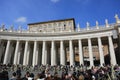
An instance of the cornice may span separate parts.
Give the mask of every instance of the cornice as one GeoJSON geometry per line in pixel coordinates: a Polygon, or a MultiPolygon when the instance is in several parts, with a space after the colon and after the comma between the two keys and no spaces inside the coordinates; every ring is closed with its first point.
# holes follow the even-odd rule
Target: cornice
{"type": "Polygon", "coordinates": [[[52,36],[50,37],[55,36],[53,37],[58,36],[65,36],[78,35],[91,34],[102,32],[104,32],[114,30],[114,27],[111,27],[107,28],[96,29],[90,30],[83,30],[82,32],[82,30],[78,32],[73,31],[75,32],[54,32],[52,33],[53,32],[49,33],[45,32],[47,33],[36,32],[32,33],[34,32],[15,32],[14,31],[12,32],[2,31],[1,30],[0,35],[5,36],[22,36],[26,37],[24,36],[33,37],[38,37],[36,36],[41,37],[48,37],[52,36]]]}

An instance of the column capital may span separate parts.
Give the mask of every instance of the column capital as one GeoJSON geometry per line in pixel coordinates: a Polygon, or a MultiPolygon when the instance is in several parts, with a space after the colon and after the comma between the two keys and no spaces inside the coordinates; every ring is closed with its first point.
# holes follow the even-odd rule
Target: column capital
{"type": "Polygon", "coordinates": [[[11,39],[6,40],[9,41],[11,41],[11,39]]]}
{"type": "Polygon", "coordinates": [[[46,40],[43,40],[43,42],[46,42],[46,40]]]}
{"type": "Polygon", "coordinates": [[[109,34],[108,37],[109,37],[113,36],[109,34]]]}
{"type": "Polygon", "coordinates": [[[93,38],[89,37],[86,39],[90,40],[93,38]]]}
{"type": "Polygon", "coordinates": [[[101,38],[101,36],[96,37],[99,38],[101,38]]]}
{"type": "Polygon", "coordinates": [[[83,39],[79,39],[77,40],[81,40],[83,39]]]}
{"type": "Polygon", "coordinates": [[[25,42],[29,42],[29,40],[25,40],[25,42]]]}
{"type": "Polygon", "coordinates": [[[55,40],[51,40],[51,42],[55,42],[55,40]]]}
{"type": "Polygon", "coordinates": [[[73,39],[69,39],[69,41],[73,41],[73,39]]]}
{"type": "Polygon", "coordinates": [[[36,40],[34,40],[34,42],[39,42],[36,40]]]}
{"type": "Polygon", "coordinates": [[[65,40],[61,40],[59,41],[63,41],[65,40]]]}
{"type": "Polygon", "coordinates": [[[20,42],[20,40],[16,40],[16,42],[20,42]]]}

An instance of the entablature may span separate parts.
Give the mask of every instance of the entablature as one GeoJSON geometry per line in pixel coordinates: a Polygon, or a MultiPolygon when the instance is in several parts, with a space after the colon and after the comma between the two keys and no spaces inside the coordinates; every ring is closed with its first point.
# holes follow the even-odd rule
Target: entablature
{"type": "Polygon", "coordinates": [[[43,40],[47,41],[56,40],[56,41],[63,40],[73,40],[80,39],[95,38],[100,37],[113,36],[113,30],[115,29],[111,28],[111,29],[104,30],[98,31],[100,30],[90,32],[90,31],[85,33],[79,32],[64,33],[57,35],[59,34],[53,34],[55,35],[51,34],[52,35],[48,34],[50,35],[44,35],[46,34],[42,35],[27,33],[28,34],[21,33],[23,34],[19,33],[15,34],[11,33],[12,34],[7,33],[7,32],[3,34],[0,34],[0,39],[4,39],[7,40],[5,39],[10,40],[21,40],[22,41],[23,40],[36,41],[34,40],[39,41],[45,41],[43,40]]]}

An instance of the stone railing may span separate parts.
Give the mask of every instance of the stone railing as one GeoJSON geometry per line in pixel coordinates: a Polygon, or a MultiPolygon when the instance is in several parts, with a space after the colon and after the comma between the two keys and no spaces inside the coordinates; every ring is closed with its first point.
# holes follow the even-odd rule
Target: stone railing
{"type": "Polygon", "coordinates": [[[12,28],[8,29],[4,28],[5,27],[0,27],[0,32],[6,32],[19,33],[42,33],[46,34],[51,33],[61,33],[66,32],[64,33],[76,32],[80,32],[91,31],[105,29],[114,28],[115,24],[116,23],[110,24],[109,24],[107,28],[106,25],[100,25],[97,27],[95,26],[87,28],[77,28],[73,31],[66,31],[52,32],[36,32],[38,31],[34,32],[30,32],[29,30],[25,30],[21,29],[15,30],[13,28],[11,29],[12,28]]]}
{"type": "Polygon", "coordinates": [[[105,29],[114,28],[115,24],[116,23],[111,23],[113,24],[109,24],[107,28],[106,25],[100,25],[97,27],[98,26],[93,26],[88,28],[84,28],[78,29],[76,27],[76,31],[79,32],[89,31],[98,30],[105,29]]]}

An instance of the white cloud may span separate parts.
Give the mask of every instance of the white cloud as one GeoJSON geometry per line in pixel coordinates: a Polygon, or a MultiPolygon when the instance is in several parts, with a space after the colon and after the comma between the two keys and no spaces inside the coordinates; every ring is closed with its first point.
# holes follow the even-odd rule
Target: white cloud
{"type": "Polygon", "coordinates": [[[60,1],[61,0],[50,0],[51,2],[56,3],[60,1]]]}
{"type": "Polygon", "coordinates": [[[20,17],[18,18],[14,21],[24,23],[28,20],[27,19],[26,17],[20,17]]]}

